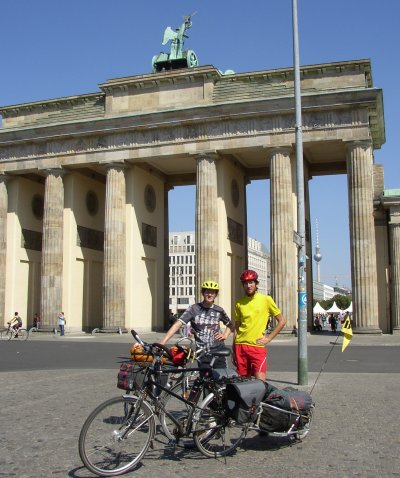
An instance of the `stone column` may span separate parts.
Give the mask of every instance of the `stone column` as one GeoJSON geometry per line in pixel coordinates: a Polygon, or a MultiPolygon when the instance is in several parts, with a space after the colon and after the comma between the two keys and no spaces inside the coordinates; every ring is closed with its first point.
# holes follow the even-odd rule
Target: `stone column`
{"type": "Polygon", "coordinates": [[[108,165],[107,171],[106,186],[104,240],[104,244],[103,309],[103,326],[102,331],[118,331],[119,328],[124,329],[125,323],[125,294],[126,272],[126,198],[125,167],[122,163],[108,165]]]}
{"type": "Polygon", "coordinates": [[[168,330],[169,326],[169,309],[170,311],[169,296],[170,287],[169,280],[169,191],[174,188],[168,184],[164,184],[164,281],[163,279],[164,287],[164,320],[163,322],[164,330],[168,330]]]}
{"type": "Polygon", "coordinates": [[[8,196],[6,184],[8,179],[5,174],[0,174],[0,327],[5,323],[5,295],[6,273],[6,263],[7,241],[7,223],[8,201],[8,196]]]}
{"type": "Polygon", "coordinates": [[[381,334],[378,317],[378,298],[376,254],[373,208],[373,164],[372,147],[369,141],[348,143],[347,165],[349,200],[350,240],[352,268],[353,321],[355,326],[354,333],[381,334]]]}
{"type": "Polygon", "coordinates": [[[57,327],[57,318],[62,310],[62,283],[63,261],[63,224],[64,202],[64,191],[63,178],[65,171],[61,168],[51,169],[46,171],[43,227],[42,257],[41,272],[41,328],[45,330],[57,327]]]}
{"type": "Polygon", "coordinates": [[[291,331],[296,322],[297,315],[296,300],[297,266],[294,255],[293,234],[294,229],[293,218],[292,186],[291,163],[290,155],[292,151],[289,146],[272,149],[270,163],[270,211],[271,220],[270,224],[271,250],[271,295],[287,320],[286,331],[291,331]]]}
{"type": "Polygon", "coordinates": [[[200,298],[200,288],[202,281],[209,280],[219,281],[218,232],[217,182],[217,155],[214,153],[205,153],[197,156],[196,175],[196,265],[197,294],[200,298]]]}
{"type": "Polygon", "coordinates": [[[390,245],[391,267],[391,321],[393,334],[400,334],[400,208],[399,206],[394,214],[390,209],[390,221],[389,225],[390,235],[390,245]]]}

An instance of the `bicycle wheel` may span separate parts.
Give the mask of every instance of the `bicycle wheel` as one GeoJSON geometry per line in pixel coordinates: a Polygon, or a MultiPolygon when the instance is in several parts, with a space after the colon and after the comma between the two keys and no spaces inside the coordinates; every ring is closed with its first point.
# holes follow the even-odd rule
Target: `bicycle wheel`
{"type": "Polygon", "coordinates": [[[193,437],[195,445],[200,452],[207,457],[217,458],[231,454],[238,447],[245,436],[247,431],[247,426],[239,424],[224,415],[223,411],[218,411],[205,407],[200,412],[199,420],[195,424],[193,437]]]}
{"type": "Polygon", "coordinates": [[[19,329],[18,332],[18,339],[23,341],[27,340],[28,336],[27,330],[25,329],[19,329]]]}
{"type": "Polygon", "coordinates": [[[13,337],[14,339],[15,333],[14,329],[10,329],[6,331],[6,340],[11,340],[13,337]]]}
{"type": "Polygon", "coordinates": [[[7,340],[9,339],[8,334],[8,330],[6,329],[4,329],[0,331],[0,340],[7,340]]]}
{"type": "MultiPolygon", "coordinates": [[[[159,420],[164,433],[170,441],[176,439],[174,432],[176,425],[166,413],[167,412],[173,416],[178,421],[184,425],[188,417],[191,407],[187,404],[179,400],[175,397],[167,392],[166,392],[161,396],[161,401],[165,409],[160,411],[159,420]]],[[[187,389],[184,385],[184,381],[171,388],[171,392],[176,394],[185,398],[189,391],[187,389]]],[[[194,448],[193,438],[191,437],[181,437],[177,445],[184,448],[194,448]]]]}
{"type": "Polygon", "coordinates": [[[136,397],[120,396],[111,399],[101,404],[89,415],[82,428],[79,438],[79,453],[83,463],[92,472],[101,476],[115,476],[129,471],[135,467],[145,454],[155,433],[155,419],[151,408],[148,403],[141,401],[136,397]]]}

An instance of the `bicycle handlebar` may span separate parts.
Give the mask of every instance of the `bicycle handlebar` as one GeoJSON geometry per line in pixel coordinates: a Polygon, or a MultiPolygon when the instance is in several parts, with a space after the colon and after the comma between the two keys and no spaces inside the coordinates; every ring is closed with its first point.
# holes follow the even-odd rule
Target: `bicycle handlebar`
{"type": "Polygon", "coordinates": [[[140,338],[136,331],[133,329],[131,329],[131,333],[133,337],[139,344],[144,346],[145,344],[140,338]]]}
{"type": "Polygon", "coordinates": [[[169,349],[164,345],[163,344],[155,343],[150,344],[143,341],[138,334],[133,328],[131,331],[132,335],[137,342],[144,347],[146,351],[151,353],[152,354],[156,354],[156,350],[153,349],[158,349],[160,350],[167,355],[168,358],[172,360],[172,356],[169,349]]]}

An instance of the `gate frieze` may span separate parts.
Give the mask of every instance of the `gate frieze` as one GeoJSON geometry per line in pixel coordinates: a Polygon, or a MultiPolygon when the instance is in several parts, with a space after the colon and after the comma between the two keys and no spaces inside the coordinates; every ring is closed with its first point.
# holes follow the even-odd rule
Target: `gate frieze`
{"type": "MultiPolygon", "coordinates": [[[[269,144],[274,144],[273,137],[279,137],[283,134],[294,135],[294,118],[292,114],[284,114],[277,116],[271,114],[257,117],[238,118],[232,117],[214,118],[198,123],[183,124],[179,122],[159,125],[155,128],[150,125],[134,127],[125,130],[112,133],[89,135],[76,138],[60,137],[56,139],[38,139],[34,142],[20,142],[6,146],[0,146],[0,162],[8,162],[16,160],[37,159],[102,152],[110,152],[128,149],[157,147],[158,151],[164,146],[177,145],[185,143],[196,143],[206,139],[208,141],[220,140],[227,141],[226,147],[229,148],[229,139],[245,138],[247,143],[253,138],[255,147],[265,145],[264,135],[270,136],[269,144]]],[[[361,119],[363,115],[359,115],[355,122],[351,110],[339,110],[326,112],[304,112],[303,117],[303,130],[307,140],[312,141],[312,132],[316,130],[324,131],[328,130],[355,129],[368,127],[368,116],[364,115],[364,123],[361,119]]]]}

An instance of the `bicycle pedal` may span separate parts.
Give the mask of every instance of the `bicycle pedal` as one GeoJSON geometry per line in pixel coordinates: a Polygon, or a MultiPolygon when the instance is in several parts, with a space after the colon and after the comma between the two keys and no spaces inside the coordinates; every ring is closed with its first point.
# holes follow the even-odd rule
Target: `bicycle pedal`
{"type": "Polygon", "coordinates": [[[175,449],[177,444],[177,441],[174,439],[170,439],[167,444],[166,447],[168,448],[175,449]]]}

